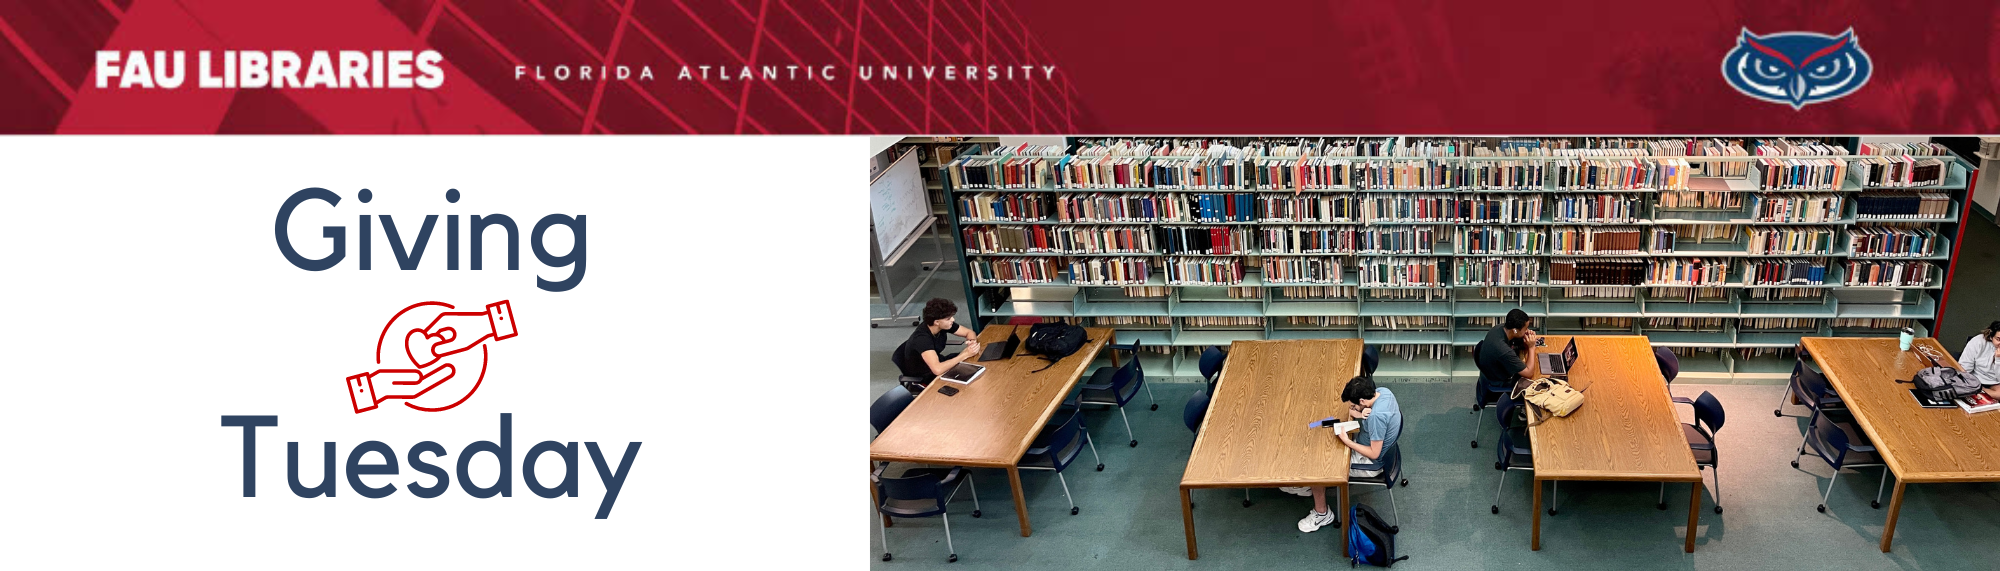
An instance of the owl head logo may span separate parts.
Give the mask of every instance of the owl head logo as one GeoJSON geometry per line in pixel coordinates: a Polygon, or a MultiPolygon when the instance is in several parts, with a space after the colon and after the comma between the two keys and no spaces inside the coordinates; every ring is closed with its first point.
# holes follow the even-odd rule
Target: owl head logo
{"type": "Polygon", "coordinates": [[[1722,66],[1722,74],[1735,89],[1756,99],[1790,105],[1796,110],[1807,104],[1833,100],[1855,92],[1868,81],[1873,67],[1869,57],[1859,46],[1851,28],[1837,36],[1806,32],[1786,32],[1759,36],[1744,28],[1734,49],[1725,56],[1722,66]]]}

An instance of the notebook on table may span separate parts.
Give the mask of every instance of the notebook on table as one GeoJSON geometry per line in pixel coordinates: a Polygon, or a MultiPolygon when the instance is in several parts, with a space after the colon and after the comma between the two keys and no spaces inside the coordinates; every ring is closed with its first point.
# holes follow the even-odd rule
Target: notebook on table
{"type": "Polygon", "coordinates": [[[1560,378],[1566,380],[1569,372],[1578,357],[1577,349],[1574,337],[1572,337],[1564,350],[1559,353],[1537,353],[1540,369],[1543,376],[1560,378]]]}
{"type": "Polygon", "coordinates": [[[1004,342],[989,345],[984,348],[978,360],[982,362],[1013,358],[1020,343],[1020,336],[1011,334],[1004,342]]]}
{"type": "Polygon", "coordinates": [[[969,384],[978,378],[987,369],[983,366],[966,363],[960,363],[939,377],[940,379],[960,384],[969,384]]]}

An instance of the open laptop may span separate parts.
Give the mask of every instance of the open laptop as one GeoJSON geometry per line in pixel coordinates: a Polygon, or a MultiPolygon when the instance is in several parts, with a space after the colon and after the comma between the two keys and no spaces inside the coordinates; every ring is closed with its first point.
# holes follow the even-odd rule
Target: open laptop
{"type": "Polygon", "coordinates": [[[1578,354],[1574,337],[1572,337],[1564,350],[1559,353],[1537,353],[1541,373],[1545,376],[1560,378],[1567,380],[1569,372],[1578,358],[1578,354]]]}
{"type": "Polygon", "coordinates": [[[978,361],[992,361],[1013,358],[1020,344],[1021,340],[1019,335],[1010,334],[1006,341],[1002,343],[988,345],[982,351],[978,361]]]}

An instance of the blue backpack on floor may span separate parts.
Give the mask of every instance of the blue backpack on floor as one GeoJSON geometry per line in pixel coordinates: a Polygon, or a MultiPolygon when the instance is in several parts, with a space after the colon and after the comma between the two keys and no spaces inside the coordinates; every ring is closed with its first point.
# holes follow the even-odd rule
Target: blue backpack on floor
{"type": "Polygon", "coordinates": [[[1351,567],[1363,564],[1379,567],[1391,567],[1396,561],[1408,560],[1407,556],[1395,557],[1394,537],[1389,525],[1370,507],[1363,504],[1353,504],[1350,509],[1348,533],[1348,547],[1351,567]]]}

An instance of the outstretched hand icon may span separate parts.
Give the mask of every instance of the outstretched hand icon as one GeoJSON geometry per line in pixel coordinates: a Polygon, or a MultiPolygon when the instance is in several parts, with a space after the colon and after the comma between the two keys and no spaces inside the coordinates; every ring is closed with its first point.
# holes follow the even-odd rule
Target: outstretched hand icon
{"type": "Polygon", "coordinates": [[[428,316],[423,310],[453,309],[451,305],[438,302],[425,302],[412,305],[399,312],[383,330],[377,346],[377,364],[390,367],[346,377],[347,389],[356,414],[367,411],[388,400],[404,398],[411,409],[437,411],[449,409],[469,398],[483,379],[487,352],[467,353],[489,340],[513,338],[517,333],[510,301],[489,304],[483,312],[440,312],[422,328],[411,328],[411,320],[428,316]],[[421,398],[460,375],[471,378],[451,384],[460,388],[437,392],[446,393],[429,407],[418,404],[421,398]],[[399,328],[408,328],[402,337],[404,351],[398,360],[384,345],[399,328]]]}

